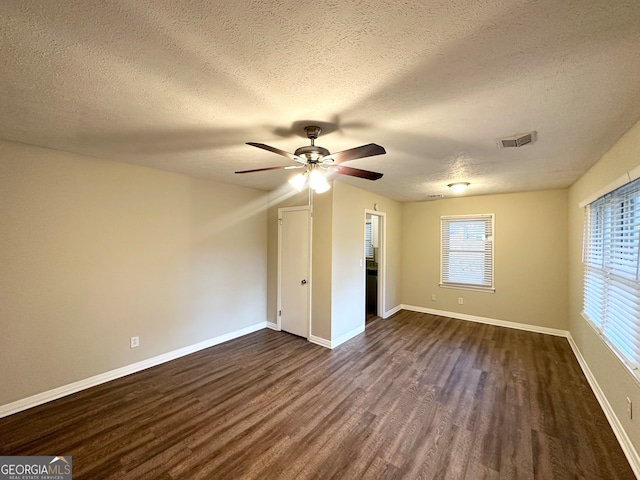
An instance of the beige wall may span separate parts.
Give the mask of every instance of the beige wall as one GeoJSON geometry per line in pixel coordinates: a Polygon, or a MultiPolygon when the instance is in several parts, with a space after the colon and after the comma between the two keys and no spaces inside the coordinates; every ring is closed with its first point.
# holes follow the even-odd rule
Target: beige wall
{"type": "Polygon", "coordinates": [[[402,303],[407,305],[563,330],[568,329],[567,240],[567,190],[555,190],[523,193],[454,198],[425,202],[403,204],[402,250],[403,254],[402,273],[402,303]],[[492,293],[439,287],[440,271],[440,216],[447,215],[482,214],[495,213],[494,273],[496,292],[492,293]],[[463,297],[464,305],[457,304],[457,297],[463,297]],[[431,294],[436,294],[436,301],[431,300],[431,294]]]}
{"type": "Polygon", "coordinates": [[[335,181],[333,191],[333,228],[332,239],[333,247],[332,268],[332,304],[331,339],[335,340],[365,324],[365,267],[360,265],[360,260],[364,261],[364,245],[365,209],[374,210],[374,204],[378,204],[378,211],[386,213],[386,283],[385,310],[389,311],[400,304],[401,278],[401,239],[402,207],[399,203],[382,196],[374,194],[341,182],[335,181]]]}
{"type": "MultiPolygon", "coordinates": [[[[268,320],[276,322],[277,206],[307,204],[306,195],[272,192],[269,205],[263,192],[0,140],[0,351],[1,405],[268,320]],[[140,335],[141,347],[129,349],[129,336],[140,335]]],[[[640,164],[640,122],[570,189],[449,199],[402,204],[337,181],[330,193],[315,196],[313,249],[313,336],[334,340],[358,327],[364,316],[364,270],[358,264],[363,255],[364,210],[375,206],[387,214],[387,259],[386,310],[404,304],[546,327],[568,329],[636,449],[640,446],[640,431],[635,420],[626,420],[626,396],[640,406],[640,386],[579,314],[582,306],[582,212],[577,203],[640,164]],[[496,294],[439,288],[440,215],[496,213],[496,294]],[[457,305],[457,296],[465,297],[465,305],[457,305]]]]}
{"type": "Polygon", "coordinates": [[[0,145],[0,350],[1,405],[250,326],[263,323],[266,317],[266,198],[264,192],[189,178],[184,176],[4,141],[0,145]],[[129,337],[140,336],[140,348],[129,349],[129,337]]]}
{"type": "Polygon", "coordinates": [[[640,425],[638,419],[628,420],[626,413],[626,397],[630,398],[636,405],[640,405],[640,384],[614,355],[592,328],[581,315],[583,299],[583,269],[581,260],[583,228],[583,210],[577,204],[604,188],[626,172],[640,166],[640,121],[598,162],[572,186],[569,192],[569,255],[570,332],[581,353],[634,446],[636,451],[640,450],[640,425]]]}
{"type": "Polygon", "coordinates": [[[328,192],[314,195],[313,200],[312,279],[312,335],[327,340],[332,339],[331,311],[333,302],[332,293],[332,279],[331,275],[333,254],[332,241],[333,224],[332,211],[334,200],[333,189],[328,192]]]}
{"type": "MultiPolygon", "coordinates": [[[[401,205],[389,199],[334,180],[331,191],[313,196],[312,281],[312,335],[328,341],[337,339],[363,325],[365,319],[364,274],[365,268],[358,265],[364,254],[364,235],[365,209],[372,209],[377,202],[380,212],[387,213],[387,291],[385,302],[388,310],[400,304],[400,249],[401,205]]],[[[306,205],[309,201],[306,192],[300,195],[286,194],[291,187],[287,185],[279,191],[273,193],[269,214],[269,263],[269,293],[268,320],[276,324],[277,284],[277,209],[282,207],[306,205]]]]}

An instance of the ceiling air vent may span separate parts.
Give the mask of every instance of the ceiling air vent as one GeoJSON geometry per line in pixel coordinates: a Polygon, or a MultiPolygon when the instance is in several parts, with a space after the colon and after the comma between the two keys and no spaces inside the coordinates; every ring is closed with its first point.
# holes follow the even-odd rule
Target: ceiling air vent
{"type": "Polygon", "coordinates": [[[429,197],[431,199],[438,199],[443,198],[446,196],[443,194],[430,194],[429,197]]]}
{"type": "Polygon", "coordinates": [[[525,134],[519,134],[503,138],[497,139],[497,144],[499,149],[520,147],[535,142],[536,138],[536,131],[525,134]]]}

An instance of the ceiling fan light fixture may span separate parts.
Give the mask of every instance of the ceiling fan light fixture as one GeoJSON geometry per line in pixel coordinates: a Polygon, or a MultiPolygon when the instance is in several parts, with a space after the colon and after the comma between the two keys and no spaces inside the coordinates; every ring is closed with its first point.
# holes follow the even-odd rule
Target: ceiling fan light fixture
{"type": "Polygon", "coordinates": [[[469,182],[458,182],[454,183],[448,184],[448,186],[454,193],[459,194],[465,191],[470,184],[469,182]]]}
{"type": "Polygon", "coordinates": [[[330,185],[322,173],[315,169],[311,171],[309,178],[310,187],[317,193],[321,193],[325,192],[330,189],[330,185]]]}
{"type": "Polygon", "coordinates": [[[299,191],[301,191],[305,184],[307,179],[307,174],[298,173],[296,176],[292,177],[289,181],[290,184],[299,191]]]}

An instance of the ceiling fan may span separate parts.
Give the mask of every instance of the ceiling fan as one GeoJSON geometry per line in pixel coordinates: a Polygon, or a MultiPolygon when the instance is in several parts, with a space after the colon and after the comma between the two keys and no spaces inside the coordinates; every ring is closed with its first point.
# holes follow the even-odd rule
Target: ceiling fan
{"type": "Polygon", "coordinates": [[[293,154],[271,146],[261,143],[247,142],[247,144],[284,156],[300,164],[298,165],[279,166],[237,171],[236,174],[241,174],[273,170],[298,169],[305,169],[305,175],[311,177],[320,170],[325,170],[341,174],[372,180],[378,180],[384,175],[381,173],[340,165],[344,162],[387,153],[382,146],[373,143],[338,152],[332,154],[325,148],[315,145],[315,141],[321,132],[321,128],[316,126],[306,126],[304,129],[308,138],[310,139],[311,145],[298,148],[293,154]]]}

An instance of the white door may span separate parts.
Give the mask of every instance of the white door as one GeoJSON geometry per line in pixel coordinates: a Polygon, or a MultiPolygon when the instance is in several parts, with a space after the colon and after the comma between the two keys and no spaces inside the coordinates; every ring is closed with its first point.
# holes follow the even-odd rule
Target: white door
{"type": "Polygon", "coordinates": [[[309,270],[310,249],[309,236],[309,207],[298,207],[296,208],[284,208],[279,210],[280,226],[279,258],[280,274],[280,310],[281,330],[297,335],[308,338],[310,285],[309,270]]]}

